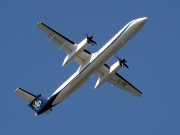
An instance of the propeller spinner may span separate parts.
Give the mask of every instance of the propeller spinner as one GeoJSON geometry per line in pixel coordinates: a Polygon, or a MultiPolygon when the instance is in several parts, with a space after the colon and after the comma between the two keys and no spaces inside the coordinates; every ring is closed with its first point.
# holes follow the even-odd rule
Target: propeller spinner
{"type": "Polygon", "coordinates": [[[123,58],[124,59],[120,59],[120,58],[116,56],[119,61],[119,62],[122,67],[126,66],[124,67],[129,68],[126,64],[127,61],[123,58]]]}
{"type": "Polygon", "coordinates": [[[93,36],[89,36],[87,33],[83,35],[87,38],[87,42],[92,44],[93,47],[95,43],[96,44],[97,44],[93,39],[92,41],[93,36]]]}

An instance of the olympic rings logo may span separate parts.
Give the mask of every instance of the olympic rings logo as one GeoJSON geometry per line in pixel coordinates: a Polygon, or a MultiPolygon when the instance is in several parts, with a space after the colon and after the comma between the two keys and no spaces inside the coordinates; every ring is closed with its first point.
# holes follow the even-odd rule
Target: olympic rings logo
{"type": "Polygon", "coordinates": [[[39,100],[37,100],[33,102],[32,105],[36,110],[39,110],[40,109],[41,101],[39,100]]]}

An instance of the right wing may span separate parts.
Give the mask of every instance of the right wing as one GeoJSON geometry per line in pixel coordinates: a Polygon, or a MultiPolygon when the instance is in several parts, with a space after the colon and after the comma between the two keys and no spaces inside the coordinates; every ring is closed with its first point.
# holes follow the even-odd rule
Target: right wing
{"type": "MultiPolygon", "coordinates": [[[[77,46],[77,44],[76,44],[72,41],[65,37],[49,27],[43,23],[39,22],[41,23],[38,23],[37,25],[41,30],[47,34],[50,39],[51,40],[59,46],[59,48],[63,50],[66,54],[70,54],[77,46]]],[[[85,49],[85,50],[80,53],[74,60],[76,62],[80,65],[82,65],[88,60],[91,58],[91,53],[85,49]]]]}

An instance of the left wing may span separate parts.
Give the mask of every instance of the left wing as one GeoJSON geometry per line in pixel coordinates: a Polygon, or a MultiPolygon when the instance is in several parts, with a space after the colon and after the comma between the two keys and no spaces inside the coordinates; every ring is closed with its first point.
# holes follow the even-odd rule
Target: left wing
{"type": "MultiPolygon", "coordinates": [[[[78,45],[64,36],[60,34],[43,23],[39,22],[41,23],[38,23],[37,25],[41,30],[47,34],[50,39],[51,40],[55,43],[56,43],[59,48],[63,50],[66,54],[70,54],[77,46],[78,45]]],[[[82,65],[88,60],[91,58],[91,53],[85,49],[83,49],[85,50],[81,52],[74,60],[76,62],[80,65],[82,65]]]]}
{"type": "Polygon", "coordinates": [[[126,90],[139,97],[142,95],[142,92],[140,91],[131,84],[121,76],[117,73],[115,73],[115,74],[111,76],[108,80],[108,82],[122,89],[122,90],[126,90]]]}
{"type": "MultiPolygon", "coordinates": [[[[107,82],[112,83],[110,84],[114,85],[123,90],[128,91],[135,95],[139,97],[142,95],[142,92],[140,91],[131,84],[121,76],[117,73],[114,73],[114,74],[110,76],[107,80],[107,82]]],[[[99,78],[103,76],[105,73],[109,72],[110,68],[107,64],[104,64],[101,68],[96,71],[95,75],[99,77],[99,78]]]]}

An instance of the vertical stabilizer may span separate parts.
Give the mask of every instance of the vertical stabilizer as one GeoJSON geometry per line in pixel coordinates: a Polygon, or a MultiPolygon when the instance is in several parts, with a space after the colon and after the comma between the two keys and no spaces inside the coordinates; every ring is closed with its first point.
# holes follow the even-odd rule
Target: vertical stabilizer
{"type": "Polygon", "coordinates": [[[46,98],[40,97],[42,95],[38,95],[29,105],[35,112],[38,112],[40,110],[47,100],[46,98]]]}

